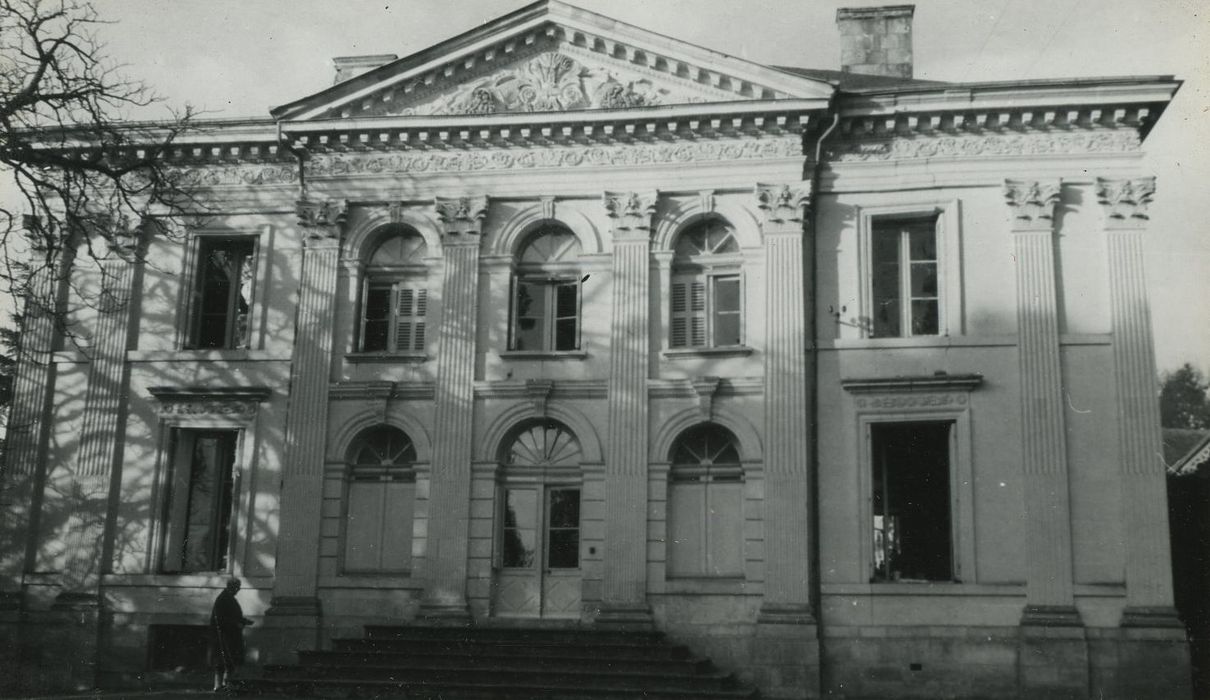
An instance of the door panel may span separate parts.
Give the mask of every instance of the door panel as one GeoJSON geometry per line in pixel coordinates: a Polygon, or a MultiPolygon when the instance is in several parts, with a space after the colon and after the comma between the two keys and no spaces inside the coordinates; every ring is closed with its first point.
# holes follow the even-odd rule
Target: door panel
{"type": "Polygon", "coordinates": [[[493,612],[498,616],[578,618],[580,614],[581,588],[579,561],[580,511],[580,489],[569,487],[522,487],[506,486],[501,489],[501,517],[498,543],[500,558],[494,587],[493,612]]]}

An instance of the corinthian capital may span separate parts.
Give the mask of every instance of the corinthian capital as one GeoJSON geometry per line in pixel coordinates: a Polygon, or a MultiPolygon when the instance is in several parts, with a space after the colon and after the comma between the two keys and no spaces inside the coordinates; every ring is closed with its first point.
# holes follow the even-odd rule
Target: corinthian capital
{"type": "Polygon", "coordinates": [[[652,226],[652,218],[655,212],[658,193],[654,191],[640,193],[632,192],[612,192],[606,191],[603,195],[603,202],[607,214],[613,221],[612,225],[615,232],[620,231],[636,231],[649,232],[652,226]]]}
{"type": "Polygon", "coordinates": [[[1111,225],[1140,224],[1149,218],[1148,208],[1155,194],[1155,177],[1148,177],[1125,179],[1116,179],[1096,178],[1096,192],[1098,201],[1104,206],[1107,223],[1111,225]]]}
{"type": "Polygon", "coordinates": [[[802,222],[810,205],[811,191],[809,181],[791,185],[757,184],[754,189],[756,204],[763,214],[765,222],[780,224],[802,222]]]}
{"type": "Polygon", "coordinates": [[[339,238],[341,228],[346,218],[348,210],[348,203],[344,200],[327,200],[321,201],[306,199],[296,201],[296,211],[299,225],[304,228],[308,239],[332,239],[339,238]]]}
{"type": "Polygon", "coordinates": [[[1014,230],[1052,230],[1055,207],[1059,200],[1061,183],[1057,180],[1046,181],[1006,179],[1003,188],[1004,195],[1011,212],[1014,230]]]}
{"type": "Polygon", "coordinates": [[[452,235],[465,235],[476,236],[480,234],[482,229],[482,222],[487,213],[488,201],[486,196],[439,197],[435,198],[436,212],[443,225],[444,233],[452,235]]]}

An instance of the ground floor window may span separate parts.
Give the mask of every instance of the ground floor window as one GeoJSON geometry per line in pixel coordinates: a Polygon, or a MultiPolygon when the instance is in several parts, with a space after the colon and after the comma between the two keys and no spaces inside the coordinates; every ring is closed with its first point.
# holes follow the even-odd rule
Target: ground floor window
{"type": "Polygon", "coordinates": [[[743,575],[743,473],[737,441],[730,431],[716,424],[702,424],[689,429],[680,435],[672,447],[667,509],[668,513],[668,576],[673,577],[737,577],[743,575]]]}
{"type": "Polygon", "coordinates": [[[871,454],[872,458],[873,580],[878,582],[895,581],[948,581],[954,579],[951,491],[951,441],[952,421],[873,423],[870,427],[871,454]]]}
{"type": "Polygon", "coordinates": [[[239,430],[210,430],[176,429],[164,516],[164,539],[160,571],[167,573],[182,573],[224,571],[228,569],[234,485],[234,466],[239,430]]]}
{"type": "Polygon", "coordinates": [[[401,573],[411,569],[412,534],[415,494],[415,469],[416,451],[410,438],[400,430],[389,426],[377,426],[359,435],[350,449],[348,465],[343,570],[347,572],[382,573],[401,573]]]}

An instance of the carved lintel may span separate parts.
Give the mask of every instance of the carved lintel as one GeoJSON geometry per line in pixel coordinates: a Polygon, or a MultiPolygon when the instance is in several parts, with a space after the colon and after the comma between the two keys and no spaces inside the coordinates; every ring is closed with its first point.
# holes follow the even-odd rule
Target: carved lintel
{"type": "Polygon", "coordinates": [[[715,209],[715,199],[714,190],[707,189],[699,191],[699,205],[703,213],[713,213],[715,209]]]}
{"type": "Polygon", "coordinates": [[[444,233],[450,236],[462,237],[463,236],[476,237],[481,233],[482,223],[487,214],[488,200],[485,195],[476,196],[444,197],[435,197],[436,212],[443,225],[444,233]]]}
{"type": "Polygon", "coordinates": [[[1149,219],[1148,209],[1155,192],[1155,176],[1127,179],[1117,179],[1097,178],[1096,191],[1098,202],[1104,205],[1107,225],[1114,226],[1133,225],[1137,226],[1149,219]]]}
{"type": "Polygon", "coordinates": [[[696,377],[692,381],[692,385],[698,397],[700,415],[703,420],[708,421],[713,419],[713,408],[714,400],[721,382],[719,377],[712,376],[696,377]]]}
{"type": "Polygon", "coordinates": [[[1051,230],[1053,226],[1055,208],[1060,198],[1060,180],[1045,181],[1006,179],[1003,186],[1003,194],[1011,212],[1014,230],[1051,230]]]}
{"type": "Polygon", "coordinates": [[[759,183],[753,188],[757,206],[763,211],[765,222],[781,224],[803,221],[810,205],[811,191],[809,182],[802,182],[792,186],[788,184],[776,185],[759,183]]]}
{"type": "Polygon", "coordinates": [[[603,201],[607,214],[613,221],[613,230],[618,231],[650,231],[652,227],[652,218],[655,212],[659,192],[653,190],[644,193],[630,192],[614,192],[606,191],[603,196],[603,201]]]}
{"type": "Polygon", "coordinates": [[[527,397],[532,403],[536,411],[540,416],[546,417],[547,412],[547,404],[554,387],[553,381],[547,380],[532,380],[527,380],[525,388],[527,397]]]}
{"type": "Polygon", "coordinates": [[[551,196],[544,196],[540,198],[542,217],[545,219],[555,219],[555,197],[551,196]]]}
{"type": "Polygon", "coordinates": [[[348,213],[348,202],[344,200],[327,200],[321,201],[306,199],[301,199],[296,202],[296,211],[299,225],[305,229],[307,240],[339,239],[345,221],[348,213]]]}

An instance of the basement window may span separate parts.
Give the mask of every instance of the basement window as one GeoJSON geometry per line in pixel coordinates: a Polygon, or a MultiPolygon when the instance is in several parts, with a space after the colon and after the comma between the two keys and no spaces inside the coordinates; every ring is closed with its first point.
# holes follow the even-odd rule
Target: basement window
{"type": "Polygon", "coordinates": [[[948,421],[872,423],[870,427],[872,466],[873,582],[954,581],[954,566],[951,495],[951,434],[954,423],[948,421]]]}

